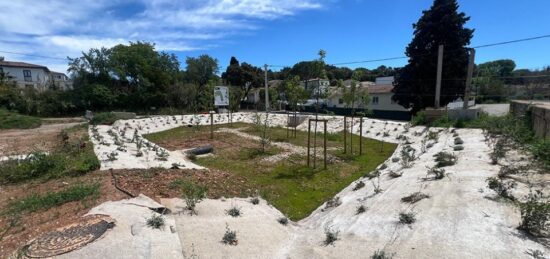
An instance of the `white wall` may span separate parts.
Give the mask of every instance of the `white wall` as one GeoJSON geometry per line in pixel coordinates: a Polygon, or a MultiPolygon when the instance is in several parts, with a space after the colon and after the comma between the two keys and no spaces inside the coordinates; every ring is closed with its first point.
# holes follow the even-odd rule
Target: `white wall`
{"type": "Polygon", "coordinates": [[[10,67],[2,66],[4,72],[7,76],[12,77],[11,80],[16,81],[18,86],[24,88],[28,86],[31,86],[39,90],[45,90],[50,77],[49,73],[45,69],[35,68],[10,67]],[[24,81],[24,70],[31,70],[31,81],[24,81]]]}
{"type": "Polygon", "coordinates": [[[396,103],[392,102],[391,98],[393,95],[393,93],[381,93],[377,94],[370,94],[370,101],[368,107],[373,110],[379,110],[398,111],[407,111],[407,109],[396,103]],[[374,104],[373,100],[376,96],[378,99],[378,103],[374,104]]]}

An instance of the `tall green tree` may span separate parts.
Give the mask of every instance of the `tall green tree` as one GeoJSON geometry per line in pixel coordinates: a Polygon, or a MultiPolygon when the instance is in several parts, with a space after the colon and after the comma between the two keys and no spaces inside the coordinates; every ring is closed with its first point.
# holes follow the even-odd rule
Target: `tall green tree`
{"type": "Polygon", "coordinates": [[[458,11],[459,6],[456,0],[434,0],[433,4],[429,10],[424,11],[417,23],[413,24],[414,32],[414,37],[406,49],[406,54],[409,58],[408,63],[401,71],[395,85],[393,99],[406,108],[412,107],[413,113],[434,105],[438,48],[440,44],[444,45],[443,69],[442,74],[443,81],[441,88],[441,107],[463,95],[469,54],[467,48],[474,33],[473,29],[465,28],[465,24],[470,18],[464,13],[458,11]]]}
{"type": "Polygon", "coordinates": [[[218,77],[215,75],[219,72],[218,65],[218,60],[207,55],[201,55],[198,57],[187,57],[186,62],[187,66],[186,70],[187,78],[192,82],[197,84],[202,87],[208,84],[212,80],[214,80],[218,77]]]}

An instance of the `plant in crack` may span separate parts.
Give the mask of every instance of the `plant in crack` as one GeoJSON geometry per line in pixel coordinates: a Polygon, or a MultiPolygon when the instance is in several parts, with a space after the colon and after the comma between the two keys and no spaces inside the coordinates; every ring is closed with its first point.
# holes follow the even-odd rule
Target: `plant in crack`
{"type": "Polygon", "coordinates": [[[261,202],[260,201],[259,197],[253,197],[250,201],[253,205],[257,205],[261,202]]]}
{"type": "Polygon", "coordinates": [[[337,207],[342,203],[339,197],[337,196],[334,197],[330,199],[326,202],[325,207],[323,210],[323,211],[330,208],[337,207]]]}
{"type": "Polygon", "coordinates": [[[360,205],[356,208],[356,215],[361,214],[365,212],[366,212],[367,208],[363,205],[362,204],[360,205]]]}
{"type": "Polygon", "coordinates": [[[284,217],[280,217],[277,221],[282,225],[285,226],[287,225],[289,221],[288,218],[284,217]]]}

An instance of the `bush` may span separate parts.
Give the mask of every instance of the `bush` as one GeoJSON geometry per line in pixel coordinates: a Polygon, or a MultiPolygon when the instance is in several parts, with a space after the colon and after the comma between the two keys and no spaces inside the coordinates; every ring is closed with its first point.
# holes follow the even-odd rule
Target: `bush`
{"type": "Polygon", "coordinates": [[[339,231],[335,231],[330,228],[332,227],[326,227],[325,230],[325,238],[324,242],[323,242],[325,246],[332,245],[334,245],[334,242],[338,240],[339,231]]]}
{"type": "Polygon", "coordinates": [[[190,215],[197,214],[196,209],[195,211],[196,204],[206,197],[207,188],[201,185],[190,182],[185,181],[181,181],[177,183],[182,188],[182,197],[185,201],[186,205],[186,209],[190,211],[190,215]]]}
{"type": "Polygon", "coordinates": [[[413,118],[411,121],[412,126],[423,125],[427,124],[426,115],[427,114],[423,111],[419,111],[413,118]]]}
{"type": "Polygon", "coordinates": [[[415,222],[416,220],[415,213],[411,212],[405,213],[406,212],[402,212],[400,213],[399,214],[399,222],[402,224],[411,224],[415,222]]]}
{"type": "Polygon", "coordinates": [[[464,142],[461,138],[457,137],[454,139],[454,144],[456,145],[460,145],[464,144],[464,142]]]}
{"type": "Polygon", "coordinates": [[[230,229],[226,223],[226,231],[222,239],[222,242],[227,245],[237,245],[238,243],[237,236],[237,232],[230,229]]]}
{"type": "Polygon", "coordinates": [[[110,112],[104,112],[100,113],[96,113],[94,114],[92,119],[91,119],[90,123],[94,125],[112,125],[115,121],[119,119],[114,113],[110,112]]]}
{"type": "Polygon", "coordinates": [[[550,229],[550,203],[542,201],[542,192],[538,189],[535,193],[531,192],[528,196],[526,202],[520,204],[521,217],[521,221],[520,228],[528,232],[533,235],[538,236],[548,236],[550,229]]]}
{"type": "Polygon", "coordinates": [[[148,226],[154,229],[159,229],[163,228],[165,224],[165,220],[163,216],[159,214],[159,215],[154,214],[149,218],[148,218],[146,222],[147,226],[148,226]]]}
{"type": "Polygon", "coordinates": [[[457,145],[453,147],[453,150],[456,151],[460,151],[464,150],[464,146],[460,145],[457,145]]]}
{"type": "Polygon", "coordinates": [[[513,181],[508,181],[506,182],[500,179],[493,177],[489,177],[491,178],[487,178],[486,182],[488,183],[488,188],[495,191],[499,196],[513,200],[515,200],[515,199],[511,193],[511,190],[516,187],[517,184],[513,181]]]}
{"type": "Polygon", "coordinates": [[[234,206],[228,210],[226,210],[226,214],[231,216],[233,217],[237,217],[241,216],[241,212],[239,207],[234,206]]]}
{"type": "Polygon", "coordinates": [[[451,153],[445,152],[440,152],[433,156],[436,158],[435,161],[436,163],[437,161],[436,167],[440,168],[441,167],[451,166],[457,163],[457,156],[451,153]]]}
{"type": "Polygon", "coordinates": [[[40,127],[42,123],[40,118],[30,116],[22,115],[15,113],[2,109],[0,109],[0,129],[27,129],[40,127]]]}

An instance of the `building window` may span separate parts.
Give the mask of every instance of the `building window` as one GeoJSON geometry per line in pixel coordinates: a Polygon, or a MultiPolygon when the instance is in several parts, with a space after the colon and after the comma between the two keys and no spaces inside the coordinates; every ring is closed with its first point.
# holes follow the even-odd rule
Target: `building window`
{"type": "Polygon", "coordinates": [[[24,80],[25,81],[31,82],[32,80],[31,70],[23,70],[24,80]]]}
{"type": "Polygon", "coordinates": [[[373,97],[372,100],[373,105],[377,105],[379,102],[379,97],[373,97]]]}
{"type": "Polygon", "coordinates": [[[345,101],[341,98],[339,98],[338,101],[339,104],[343,104],[344,102],[345,101]]]}

